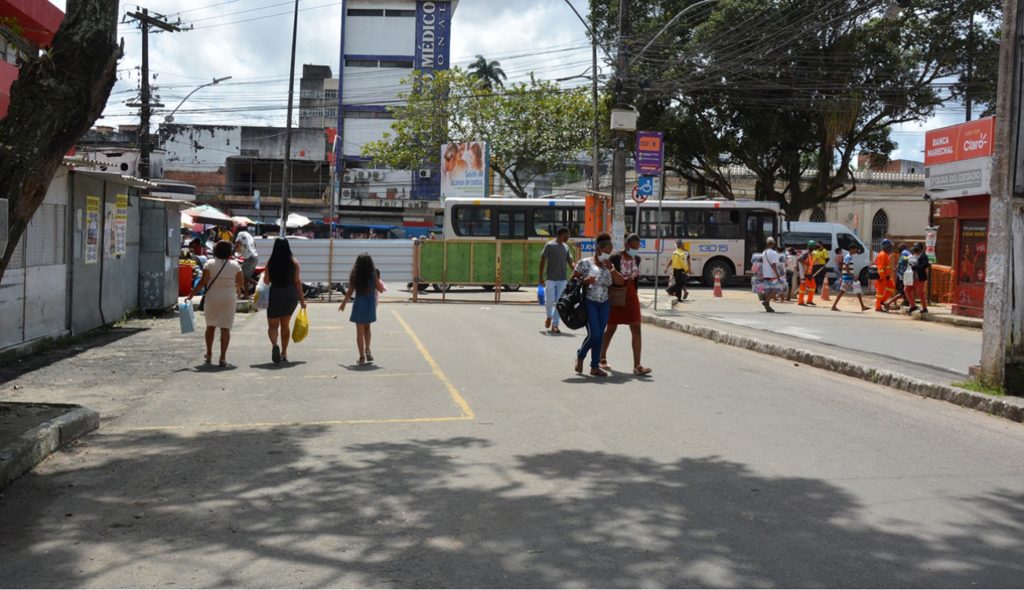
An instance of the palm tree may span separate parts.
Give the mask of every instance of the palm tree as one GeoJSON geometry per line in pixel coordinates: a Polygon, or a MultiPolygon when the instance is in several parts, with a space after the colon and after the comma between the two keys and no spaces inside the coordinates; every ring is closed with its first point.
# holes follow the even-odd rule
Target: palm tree
{"type": "Polygon", "coordinates": [[[477,55],[477,60],[468,67],[471,75],[478,79],[482,87],[491,90],[495,87],[503,88],[503,81],[508,78],[501,68],[499,61],[488,61],[483,55],[477,55]]]}

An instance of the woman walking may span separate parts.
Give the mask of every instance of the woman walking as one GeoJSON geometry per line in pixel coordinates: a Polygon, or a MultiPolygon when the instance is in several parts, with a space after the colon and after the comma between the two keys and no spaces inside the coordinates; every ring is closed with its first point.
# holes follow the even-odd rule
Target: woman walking
{"type": "Polygon", "coordinates": [[[599,367],[599,356],[602,350],[603,336],[608,323],[610,306],[608,288],[614,284],[620,286],[624,284],[623,278],[610,262],[613,247],[610,234],[602,233],[596,237],[594,256],[583,259],[575,267],[573,278],[581,280],[585,286],[585,303],[587,311],[587,336],[576,355],[575,372],[582,375],[584,360],[589,350],[591,357],[591,366],[590,375],[598,377],[607,377],[608,373],[599,367]]]}
{"type": "Polygon", "coordinates": [[[306,303],[301,281],[300,266],[292,254],[288,240],[284,238],[277,238],[274,243],[273,250],[261,279],[264,283],[270,285],[267,314],[268,324],[268,334],[272,347],[272,361],[276,364],[287,361],[288,348],[291,334],[290,323],[291,318],[300,302],[302,309],[306,309],[306,303]]]}
{"type": "Polygon", "coordinates": [[[232,244],[226,241],[220,241],[213,247],[214,259],[207,262],[202,272],[202,277],[186,299],[189,303],[198,291],[206,288],[203,298],[203,309],[207,325],[205,335],[206,351],[205,362],[210,363],[212,359],[212,348],[216,331],[219,327],[221,336],[219,366],[227,367],[226,354],[230,341],[230,331],[232,327],[236,308],[236,299],[240,296],[244,281],[241,268],[236,262],[229,260],[232,253],[232,244]]]}
{"type": "MultiPolygon", "coordinates": [[[[913,245],[911,252],[911,258],[917,261],[911,266],[915,276],[914,285],[915,293],[917,297],[921,302],[921,306],[920,311],[922,314],[929,313],[928,306],[928,284],[931,266],[932,266],[930,259],[927,254],[926,249],[922,243],[918,242],[913,245]]],[[[911,307],[909,314],[917,310],[916,300],[911,299],[911,307]]]]}
{"type": "Polygon", "coordinates": [[[338,309],[343,312],[349,300],[353,300],[352,310],[350,316],[350,321],[356,324],[356,338],[359,355],[358,364],[363,365],[375,361],[370,349],[371,339],[371,324],[376,322],[376,311],[379,293],[384,293],[384,286],[369,254],[364,253],[358,256],[350,273],[348,289],[338,309]]]}
{"type": "Polygon", "coordinates": [[[632,335],[633,371],[634,375],[648,375],[652,370],[641,365],[641,353],[642,345],[640,304],[638,294],[638,283],[640,275],[640,261],[638,257],[641,241],[639,235],[633,234],[627,237],[624,250],[610,258],[613,267],[624,280],[624,286],[612,288],[624,290],[624,302],[615,301],[610,297],[610,308],[608,324],[603,337],[599,368],[606,372],[612,370],[607,362],[607,350],[619,325],[628,325],[632,335]]]}

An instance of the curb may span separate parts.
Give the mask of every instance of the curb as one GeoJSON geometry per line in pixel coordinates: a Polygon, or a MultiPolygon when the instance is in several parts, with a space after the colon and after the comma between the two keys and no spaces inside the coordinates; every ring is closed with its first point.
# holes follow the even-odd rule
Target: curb
{"type": "Polygon", "coordinates": [[[979,330],[983,329],[982,320],[975,318],[968,318],[944,314],[940,315],[924,314],[920,314],[917,319],[921,321],[940,323],[959,327],[979,330]]]}
{"type": "Polygon", "coordinates": [[[67,405],[68,411],[27,431],[19,437],[0,448],[0,490],[4,489],[14,480],[30,470],[56,451],[99,427],[99,413],[86,407],[67,405]]]}
{"type": "Polygon", "coordinates": [[[643,323],[681,332],[723,344],[737,347],[826,370],[872,383],[893,388],[927,398],[938,399],[1024,424],[1024,404],[1016,405],[1001,398],[993,397],[949,385],[936,384],[817,353],[762,341],[749,337],[732,334],[713,328],[675,321],[649,314],[642,313],[643,323]]]}

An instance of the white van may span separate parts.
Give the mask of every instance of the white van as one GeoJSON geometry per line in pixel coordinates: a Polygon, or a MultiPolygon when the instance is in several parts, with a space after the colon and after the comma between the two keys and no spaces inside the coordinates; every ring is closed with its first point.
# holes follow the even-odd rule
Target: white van
{"type": "Polygon", "coordinates": [[[828,267],[828,274],[831,280],[835,280],[835,271],[834,250],[837,246],[848,252],[851,245],[857,244],[862,252],[854,257],[854,273],[863,285],[867,285],[868,267],[873,259],[873,254],[853,231],[844,225],[833,223],[805,222],[784,222],[782,223],[781,242],[787,249],[792,246],[799,251],[807,248],[808,242],[812,240],[818,243],[823,243],[829,251],[830,259],[828,267]]]}

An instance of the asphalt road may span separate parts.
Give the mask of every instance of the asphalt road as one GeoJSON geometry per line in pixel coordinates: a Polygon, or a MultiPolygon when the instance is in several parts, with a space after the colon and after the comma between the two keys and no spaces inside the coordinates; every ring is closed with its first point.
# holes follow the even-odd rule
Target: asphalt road
{"type": "MultiPolygon", "coordinates": [[[[51,458],[6,490],[0,502],[0,585],[7,587],[361,586],[370,587],[786,586],[1015,587],[1024,577],[1024,427],[974,412],[667,331],[644,328],[645,361],[655,372],[646,380],[619,373],[606,381],[573,375],[571,361],[583,335],[546,336],[536,306],[400,304],[383,304],[374,336],[375,367],[355,368],[354,331],[331,305],[312,305],[310,338],[291,349],[291,367],[271,365],[262,315],[238,320],[227,371],[202,366],[198,338],[176,334],[174,321],[148,322],[104,344],[33,369],[0,385],[2,399],[88,400],[108,417],[98,432],[51,458]]],[[[609,358],[615,368],[629,368],[628,341],[619,334],[609,358]]]]}

